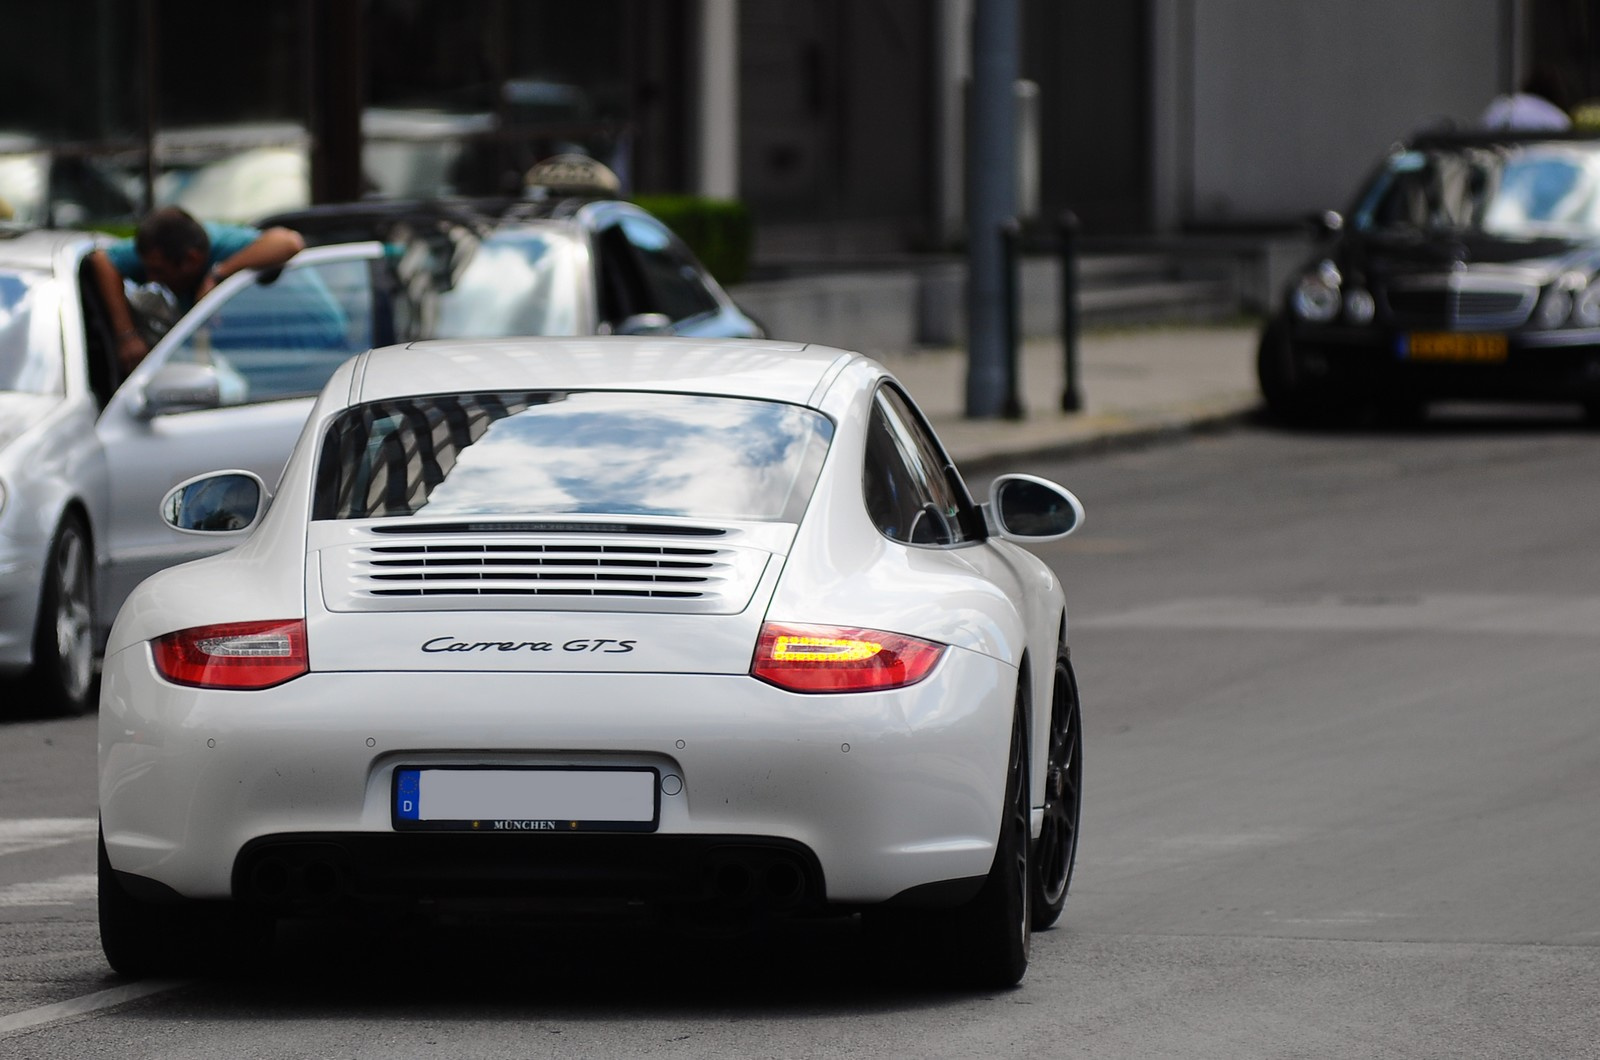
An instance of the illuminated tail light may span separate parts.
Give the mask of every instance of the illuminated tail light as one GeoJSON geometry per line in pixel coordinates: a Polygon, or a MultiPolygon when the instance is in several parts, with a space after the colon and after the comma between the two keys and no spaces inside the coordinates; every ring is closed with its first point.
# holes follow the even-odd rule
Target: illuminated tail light
{"type": "Polygon", "coordinates": [[[248,690],[270,688],[308,672],[305,626],[303,620],[275,620],[221,624],[195,627],[166,634],[153,641],[154,662],[159,672],[170,682],[198,687],[248,690]]]}
{"type": "Polygon", "coordinates": [[[944,645],[899,634],[860,628],[764,623],[751,670],[754,677],[794,692],[850,692],[893,689],[917,683],[933,669],[945,650],[944,645]]]}

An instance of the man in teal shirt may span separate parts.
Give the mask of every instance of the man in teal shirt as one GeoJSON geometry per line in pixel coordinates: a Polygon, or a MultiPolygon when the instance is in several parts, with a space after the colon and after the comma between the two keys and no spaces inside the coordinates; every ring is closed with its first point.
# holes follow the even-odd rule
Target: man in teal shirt
{"type": "Polygon", "coordinates": [[[220,281],[242,269],[265,269],[282,265],[305,247],[302,237],[291,229],[276,227],[262,231],[247,226],[201,223],[181,208],[168,206],[154,211],[141,222],[133,238],[118,241],[92,253],[90,260],[116,336],[117,358],[125,376],[148,354],[148,346],[136,328],[123,281],[161,284],[173,293],[181,310],[186,312],[220,281]]]}

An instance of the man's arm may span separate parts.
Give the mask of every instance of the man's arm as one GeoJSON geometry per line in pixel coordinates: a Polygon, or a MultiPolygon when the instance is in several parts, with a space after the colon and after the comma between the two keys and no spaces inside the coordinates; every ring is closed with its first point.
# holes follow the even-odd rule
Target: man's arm
{"type": "Polygon", "coordinates": [[[283,265],[306,246],[299,232],[283,227],[274,227],[265,230],[252,242],[214,265],[203,279],[196,293],[196,298],[203,297],[213,286],[242,269],[266,269],[283,265]]]}
{"type": "Polygon", "coordinates": [[[265,230],[250,244],[214,266],[212,271],[218,281],[243,269],[265,269],[283,265],[306,246],[299,232],[283,227],[274,227],[265,230]]]}
{"type": "Polygon", "coordinates": [[[124,375],[132,371],[148,352],[149,348],[140,336],[134,324],[133,313],[125,292],[122,274],[103,250],[94,250],[89,256],[89,261],[111,325],[115,335],[116,352],[119,364],[124,375]]]}

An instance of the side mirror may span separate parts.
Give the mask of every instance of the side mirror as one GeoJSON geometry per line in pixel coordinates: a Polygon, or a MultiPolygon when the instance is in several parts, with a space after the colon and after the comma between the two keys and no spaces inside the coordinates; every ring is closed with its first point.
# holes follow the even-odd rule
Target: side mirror
{"type": "Polygon", "coordinates": [[[182,482],[167,494],[161,503],[161,517],[167,525],[182,532],[199,534],[240,533],[251,529],[258,521],[265,508],[267,492],[261,478],[249,471],[235,470],[211,473],[182,482]]]}
{"type": "Polygon", "coordinates": [[[618,335],[646,335],[663,333],[671,329],[673,322],[670,316],[660,313],[642,313],[629,316],[616,325],[612,333],[618,335]]]}
{"type": "Polygon", "coordinates": [[[170,363],[161,367],[143,387],[140,414],[145,418],[176,412],[216,408],[222,404],[221,385],[213,364],[185,363],[170,363]]]}
{"type": "Polygon", "coordinates": [[[1011,474],[998,477],[991,486],[989,502],[984,506],[985,516],[992,530],[1003,538],[1026,543],[1036,543],[1062,539],[1083,525],[1085,513],[1081,502],[1068,490],[1048,480],[1025,474],[1011,474]]]}

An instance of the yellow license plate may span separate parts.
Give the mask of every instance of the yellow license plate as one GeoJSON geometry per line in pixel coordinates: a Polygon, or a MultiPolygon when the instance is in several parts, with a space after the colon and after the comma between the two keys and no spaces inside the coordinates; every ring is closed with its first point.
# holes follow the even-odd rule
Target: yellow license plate
{"type": "Polygon", "coordinates": [[[1508,346],[1507,337],[1503,334],[1449,333],[1414,333],[1408,336],[1406,343],[1406,355],[1413,360],[1488,362],[1500,362],[1507,358],[1508,346]]]}

